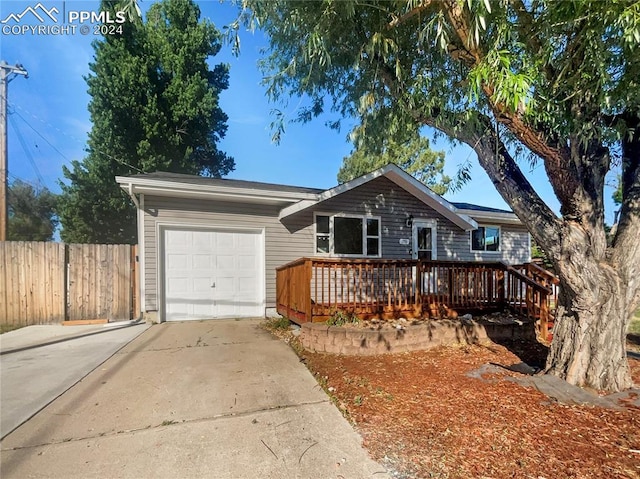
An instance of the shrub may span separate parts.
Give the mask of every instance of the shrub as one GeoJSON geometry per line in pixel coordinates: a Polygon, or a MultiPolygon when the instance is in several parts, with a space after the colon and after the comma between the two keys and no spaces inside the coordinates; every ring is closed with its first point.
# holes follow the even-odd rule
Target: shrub
{"type": "Polygon", "coordinates": [[[355,313],[342,310],[336,310],[331,313],[331,315],[327,321],[327,325],[334,326],[342,326],[348,324],[357,324],[360,322],[359,318],[355,315],[355,313]]]}
{"type": "Polygon", "coordinates": [[[291,322],[287,318],[281,317],[279,318],[269,318],[266,323],[266,328],[273,330],[286,330],[290,328],[291,322]]]}

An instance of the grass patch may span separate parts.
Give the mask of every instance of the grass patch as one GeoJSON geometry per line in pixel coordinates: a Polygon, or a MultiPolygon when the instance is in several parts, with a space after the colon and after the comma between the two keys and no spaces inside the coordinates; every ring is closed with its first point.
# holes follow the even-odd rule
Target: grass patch
{"type": "Polygon", "coordinates": [[[0,324],[0,334],[1,334],[15,330],[22,328],[24,325],[3,324],[2,324],[0,324]]]}
{"type": "Polygon", "coordinates": [[[292,324],[287,318],[281,317],[279,318],[270,318],[265,321],[264,326],[267,330],[276,331],[288,330],[292,324]]]}

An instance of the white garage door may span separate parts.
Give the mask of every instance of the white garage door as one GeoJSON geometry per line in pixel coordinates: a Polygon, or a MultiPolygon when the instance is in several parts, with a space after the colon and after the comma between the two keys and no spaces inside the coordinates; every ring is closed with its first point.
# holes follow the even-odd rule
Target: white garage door
{"type": "Polygon", "coordinates": [[[164,314],[166,321],[177,320],[264,316],[263,255],[262,233],[232,231],[172,230],[166,229],[164,236],[164,314]]]}

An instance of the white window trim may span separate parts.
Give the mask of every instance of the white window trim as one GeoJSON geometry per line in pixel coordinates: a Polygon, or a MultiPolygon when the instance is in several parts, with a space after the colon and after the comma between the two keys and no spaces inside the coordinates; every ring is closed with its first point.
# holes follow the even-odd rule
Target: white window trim
{"type": "Polygon", "coordinates": [[[342,213],[314,212],[314,228],[313,247],[314,255],[321,257],[352,258],[382,258],[382,222],[380,216],[342,213]],[[363,219],[362,227],[363,254],[338,254],[334,253],[334,217],[363,219]],[[318,233],[317,228],[317,216],[325,216],[329,217],[329,253],[321,253],[317,251],[317,237],[326,233],[318,233]],[[366,255],[367,238],[376,238],[376,236],[367,235],[366,219],[373,219],[378,221],[378,255],[366,255]]]}
{"type": "Polygon", "coordinates": [[[469,245],[471,253],[480,253],[493,255],[497,255],[502,253],[502,243],[503,239],[501,226],[492,224],[478,224],[478,229],[469,231],[469,245]],[[473,232],[480,228],[493,228],[498,230],[499,241],[498,244],[498,248],[496,251],[486,250],[486,230],[485,233],[485,249],[481,250],[477,250],[473,249],[473,238],[472,240],[473,232]]]}

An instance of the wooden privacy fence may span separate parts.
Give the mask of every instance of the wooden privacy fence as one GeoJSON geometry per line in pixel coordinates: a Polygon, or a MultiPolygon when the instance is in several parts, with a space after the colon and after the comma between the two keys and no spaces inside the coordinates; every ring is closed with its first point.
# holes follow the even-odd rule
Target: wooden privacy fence
{"type": "Polygon", "coordinates": [[[361,260],[302,258],[276,269],[277,308],[280,314],[298,323],[325,321],[337,310],[352,312],[361,318],[373,317],[386,318],[432,316],[436,317],[466,312],[512,310],[539,322],[543,331],[552,320],[550,306],[553,291],[518,269],[496,262],[421,261],[413,260],[361,260]]]}
{"type": "Polygon", "coordinates": [[[0,324],[27,325],[60,323],[67,320],[104,319],[112,321],[133,319],[138,313],[138,279],[136,246],[124,245],[71,244],[35,242],[0,242],[0,324]]]}

